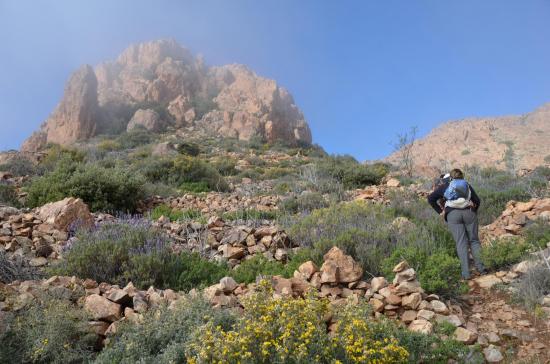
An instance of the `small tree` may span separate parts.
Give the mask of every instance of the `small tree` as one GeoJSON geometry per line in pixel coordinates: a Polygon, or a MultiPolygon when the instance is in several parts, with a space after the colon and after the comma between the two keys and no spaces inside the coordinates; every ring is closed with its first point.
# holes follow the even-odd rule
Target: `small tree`
{"type": "Polygon", "coordinates": [[[401,169],[405,171],[405,172],[408,177],[412,177],[413,173],[414,164],[413,147],[416,140],[416,136],[418,128],[416,126],[412,126],[407,132],[397,134],[397,139],[393,146],[398,158],[398,162],[401,169]]]}

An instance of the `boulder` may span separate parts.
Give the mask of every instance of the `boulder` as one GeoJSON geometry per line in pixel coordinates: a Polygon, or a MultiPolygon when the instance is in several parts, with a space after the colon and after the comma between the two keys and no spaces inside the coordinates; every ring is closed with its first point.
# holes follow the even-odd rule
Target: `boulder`
{"type": "Polygon", "coordinates": [[[376,277],[371,280],[371,289],[373,293],[375,293],[379,291],[381,289],[387,286],[388,284],[387,279],[386,281],[385,277],[376,277]]]}
{"type": "Polygon", "coordinates": [[[228,244],[225,244],[219,247],[222,253],[224,258],[229,259],[240,259],[246,255],[245,249],[241,247],[234,247],[228,244]]]}
{"type": "Polygon", "coordinates": [[[29,261],[29,265],[33,267],[41,267],[47,265],[48,261],[46,258],[42,257],[35,257],[37,258],[33,258],[29,261]]]}
{"type": "Polygon", "coordinates": [[[228,294],[232,292],[236,289],[237,285],[236,281],[231,277],[224,277],[220,280],[219,284],[219,288],[225,293],[228,294]]]}
{"type": "Polygon", "coordinates": [[[84,307],[87,312],[92,316],[94,320],[113,322],[120,319],[122,316],[122,312],[121,305],[110,301],[108,299],[97,294],[94,294],[86,297],[84,307]]]}
{"type": "Polygon", "coordinates": [[[51,225],[56,229],[66,231],[71,224],[77,224],[78,226],[89,227],[93,224],[93,217],[90,212],[87,205],[82,200],[71,197],[69,197],[60,201],[49,203],[43,206],[38,209],[38,217],[46,223],[51,225]]]}
{"type": "Polygon", "coordinates": [[[302,274],[302,275],[306,280],[310,280],[314,273],[318,272],[318,268],[315,264],[315,263],[311,261],[307,261],[299,266],[298,268],[298,272],[302,274]]]}
{"type": "Polygon", "coordinates": [[[413,268],[409,268],[404,270],[397,273],[394,278],[393,283],[394,285],[398,285],[402,282],[415,280],[416,278],[416,274],[414,269],[413,268]]]}
{"type": "Polygon", "coordinates": [[[449,313],[449,310],[447,306],[442,302],[438,300],[434,300],[430,302],[431,309],[435,312],[440,314],[444,314],[445,315],[449,313]]]}
{"type": "Polygon", "coordinates": [[[396,265],[393,269],[394,274],[395,273],[398,273],[403,271],[409,268],[409,266],[407,262],[406,261],[402,261],[396,265]]]}
{"type": "Polygon", "coordinates": [[[287,279],[280,276],[273,276],[272,279],[272,285],[275,292],[276,293],[280,295],[286,296],[290,296],[293,294],[292,283],[291,279],[287,279]]]}
{"type": "Polygon", "coordinates": [[[278,261],[286,261],[288,257],[288,254],[286,250],[281,248],[277,248],[275,253],[274,258],[278,261]]]}
{"type": "MultiPolygon", "coordinates": [[[[462,320],[456,315],[450,315],[446,316],[446,315],[437,314],[436,317],[436,321],[440,323],[442,322],[446,322],[451,324],[456,327],[462,326],[463,324],[463,320],[462,320]]],[[[474,330],[471,330],[467,329],[470,331],[475,332],[474,330]]]]}
{"type": "Polygon", "coordinates": [[[132,299],[127,291],[126,291],[122,289],[117,289],[115,288],[110,291],[106,296],[109,300],[118,304],[124,305],[127,306],[131,304],[132,303],[132,299]]]}
{"type": "Polygon", "coordinates": [[[395,292],[396,294],[401,296],[408,295],[412,293],[422,293],[424,292],[422,288],[420,286],[419,282],[415,281],[406,281],[402,282],[396,287],[395,292]]]}
{"type": "Polygon", "coordinates": [[[416,320],[418,312],[414,310],[407,310],[406,312],[405,310],[401,316],[401,320],[406,324],[408,324],[416,320]]]}
{"type": "Polygon", "coordinates": [[[478,284],[480,288],[488,289],[495,285],[496,284],[502,283],[501,279],[492,274],[488,275],[484,275],[474,279],[474,282],[478,284]]]}
{"type": "Polygon", "coordinates": [[[505,359],[504,358],[499,348],[493,345],[489,345],[487,348],[483,349],[483,353],[486,361],[489,363],[497,363],[501,362],[505,359]]]}
{"type": "Polygon", "coordinates": [[[420,293],[416,292],[409,295],[405,296],[402,297],[402,304],[405,308],[409,308],[413,310],[416,310],[419,306],[422,300],[422,296],[420,293]]]}
{"type": "Polygon", "coordinates": [[[475,343],[477,339],[477,334],[471,331],[461,327],[457,327],[453,335],[454,339],[460,342],[464,343],[468,345],[475,343]]]}
{"type": "Polygon", "coordinates": [[[428,321],[432,319],[434,317],[435,313],[432,311],[424,309],[421,309],[418,313],[417,317],[428,321]]]}
{"type": "Polygon", "coordinates": [[[423,319],[416,319],[410,323],[408,327],[410,331],[426,334],[431,334],[433,331],[433,326],[430,322],[423,319]]]}
{"type": "Polygon", "coordinates": [[[371,298],[369,301],[369,303],[373,308],[374,312],[383,312],[384,308],[385,305],[383,301],[380,300],[375,298],[371,298]]]}
{"type": "Polygon", "coordinates": [[[324,256],[324,263],[320,270],[322,274],[322,282],[323,280],[323,275],[330,279],[324,282],[350,283],[360,280],[363,274],[363,271],[360,265],[350,256],[345,254],[337,247],[332,247],[324,256]]]}
{"type": "Polygon", "coordinates": [[[134,114],[127,126],[127,132],[138,127],[142,127],[147,130],[153,132],[159,132],[163,131],[167,124],[162,120],[157,112],[151,109],[138,109],[134,114]]]}

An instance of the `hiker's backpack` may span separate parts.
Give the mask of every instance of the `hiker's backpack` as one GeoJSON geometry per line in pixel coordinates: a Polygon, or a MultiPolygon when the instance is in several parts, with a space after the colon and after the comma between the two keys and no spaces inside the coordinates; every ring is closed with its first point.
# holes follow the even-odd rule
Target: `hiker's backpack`
{"type": "Polygon", "coordinates": [[[468,183],[463,179],[454,179],[450,181],[450,182],[444,193],[444,198],[448,201],[454,201],[459,199],[470,200],[470,188],[468,183]]]}

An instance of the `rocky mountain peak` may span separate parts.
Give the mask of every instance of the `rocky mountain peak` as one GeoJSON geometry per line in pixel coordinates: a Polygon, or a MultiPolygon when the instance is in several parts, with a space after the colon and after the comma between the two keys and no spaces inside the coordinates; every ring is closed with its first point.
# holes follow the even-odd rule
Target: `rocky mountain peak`
{"type": "Polygon", "coordinates": [[[193,63],[195,60],[191,52],[187,49],[181,46],[174,39],[168,39],[166,40],[158,40],[145,43],[135,44],[130,46],[120,54],[116,62],[125,66],[138,65],[142,67],[154,67],[158,65],[168,58],[169,58],[175,61],[181,61],[185,63],[193,63]]]}
{"type": "Polygon", "coordinates": [[[282,140],[291,144],[299,142],[311,143],[312,139],[309,127],[290,93],[272,80],[261,77],[243,65],[230,65],[210,68],[199,58],[173,40],[159,40],[129,46],[113,61],[103,62],[96,67],[84,66],[75,72],[68,81],[65,93],[60,103],[38,132],[34,133],[22,146],[22,150],[35,151],[43,148],[48,142],[66,145],[104,133],[121,132],[126,130],[135,113],[148,109],[161,110],[166,120],[156,121],[154,131],[161,132],[168,127],[178,128],[192,126],[199,126],[221,135],[246,140],[257,136],[268,141],[282,140]]]}

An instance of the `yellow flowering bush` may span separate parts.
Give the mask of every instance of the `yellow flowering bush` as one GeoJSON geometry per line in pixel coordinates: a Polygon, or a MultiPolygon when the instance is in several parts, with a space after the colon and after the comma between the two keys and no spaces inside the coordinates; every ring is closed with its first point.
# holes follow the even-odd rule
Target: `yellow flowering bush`
{"type": "Polygon", "coordinates": [[[325,299],[320,299],[312,291],[304,298],[274,297],[269,283],[262,280],[257,291],[243,300],[244,314],[232,330],[227,331],[209,324],[201,328],[188,348],[188,362],[192,364],[213,363],[378,363],[396,363],[405,362],[408,356],[407,351],[398,345],[394,339],[388,338],[381,341],[373,339],[365,316],[360,317],[364,309],[359,310],[359,315],[348,308],[344,309],[339,317],[339,324],[334,334],[328,334],[327,321],[332,314],[329,302],[325,299]]]}
{"type": "Polygon", "coordinates": [[[379,338],[380,331],[375,332],[371,327],[366,319],[368,315],[368,309],[366,305],[354,305],[348,304],[342,308],[338,314],[338,319],[336,332],[332,339],[334,347],[341,352],[339,356],[343,356],[346,363],[370,363],[374,364],[393,363],[399,363],[406,362],[408,358],[408,353],[406,349],[400,346],[397,340],[392,337],[387,337],[379,338]]]}

